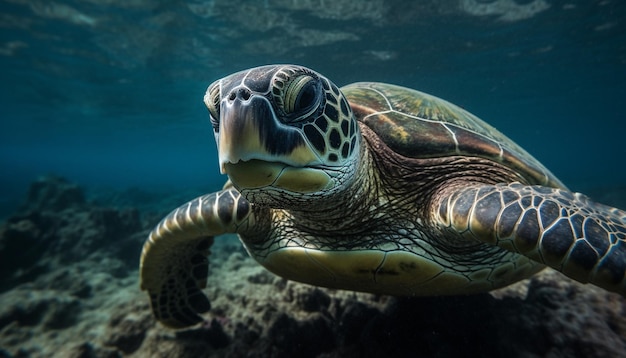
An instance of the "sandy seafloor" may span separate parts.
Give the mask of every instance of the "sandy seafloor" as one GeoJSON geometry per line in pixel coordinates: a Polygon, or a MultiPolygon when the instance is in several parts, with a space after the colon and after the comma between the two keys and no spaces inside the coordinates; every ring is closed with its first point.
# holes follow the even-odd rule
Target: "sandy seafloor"
{"type": "MultiPolygon", "coordinates": [[[[158,325],[151,315],[147,295],[139,290],[137,266],[141,247],[148,232],[168,211],[191,198],[188,193],[177,193],[168,197],[153,195],[134,189],[123,192],[88,194],[77,185],[57,177],[45,176],[33,183],[22,207],[4,221],[0,228],[0,357],[292,357],[626,357],[626,298],[592,286],[577,283],[549,269],[530,279],[491,293],[472,296],[419,298],[399,298],[319,288],[288,281],[266,271],[248,257],[235,236],[217,238],[212,251],[207,293],[213,304],[204,324],[178,332],[158,325]]],[[[594,198],[626,207],[626,189],[616,188],[595,191],[594,198]]]]}

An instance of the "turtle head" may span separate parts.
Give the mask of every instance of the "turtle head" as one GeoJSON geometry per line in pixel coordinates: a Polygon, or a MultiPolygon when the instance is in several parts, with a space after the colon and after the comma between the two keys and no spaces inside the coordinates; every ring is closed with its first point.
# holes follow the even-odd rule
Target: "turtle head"
{"type": "Polygon", "coordinates": [[[221,172],[227,174],[236,188],[245,193],[268,195],[272,192],[289,193],[300,195],[330,193],[345,185],[354,174],[359,152],[360,140],[359,129],[349,104],[337,86],[321,75],[307,68],[291,65],[277,65],[260,67],[236,73],[215,82],[208,87],[204,100],[209,111],[218,149],[221,172]]]}

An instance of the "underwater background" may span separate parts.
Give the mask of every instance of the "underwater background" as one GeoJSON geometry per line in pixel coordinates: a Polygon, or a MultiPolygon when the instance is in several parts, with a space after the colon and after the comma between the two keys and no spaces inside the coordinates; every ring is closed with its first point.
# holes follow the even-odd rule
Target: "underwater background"
{"type": "MultiPolygon", "coordinates": [[[[222,286],[210,297],[216,301],[220,293],[233,292],[231,303],[258,294],[256,307],[267,307],[277,291],[287,299],[270,313],[261,308],[249,314],[225,303],[209,326],[184,334],[167,332],[150,319],[147,297],[137,289],[136,272],[140,246],[148,230],[167,212],[197,195],[220,189],[226,178],[220,175],[208,113],[202,101],[207,86],[216,79],[246,68],[275,63],[296,63],[312,68],[341,86],[358,81],[379,81],[406,86],[439,96],[472,112],[524,147],[573,190],[584,192],[605,203],[626,208],[626,0],[251,0],[173,1],[121,0],[0,0],[0,217],[7,221],[0,237],[0,302],[0,357],[74,356],[81,357],[142,356],[244,356],[286,356],[307,351],[303,356],[361,356],[364,351],[345,348],[385,336],[388,342],[367,350],[371,355],[411,356],[399,343],[416,339],[394,330],[413,317],[428,323],[415,331],[438,337],[420,354],[424,356],[452,356],[469,351],[483,356],[522,355],[517,348],[532,346],[527,356],[620,356],[626,348],[624,299],[584,291],[569,312],[602,312],[602,318],[554,319],[554,325],[529,334],[548,316],[544,295],[519,296],[502,301],[487,295],[463,301],[418,301],[434,307],[460,306],[443,317],[453,323],[437,325],[437,317],[403,307],[410,304],[390,298],[308,288],[276,278],[249,261],[234,239],[215,252],[212,273],[222,286]],[[287,349],[289,339],[271,341],[277,331],[321,335],[328,345],[305,341],[287,349]],[[515,315],[521,311],[529,317],[527,331],[506,330],[511,321],[497,323],[496,314],[515,315]],[[498,330],[509,348],[493,348],[469,322],[488,321],[478,331],[498,330]],[[470,350],[469,337],[456,349],[437,350],[436,345],[459,341],[461,326],[473,332],[472,340],[483,342],[482,349],[470,350]],[[601,325],[618,338],[598,332],[606,351],[580,337],[601,325]],[[548,342],[547,331],[570,328],[571,340],[548,342]],[[337,326],[323,326],[327,320],[302,318],[309,314],[337,317],[337,326]],[[464,316],[470,311],[485,313],[484,307],[492,307],[487,316],[464,316]],[[23,239],[7,245],[9,232],[23,239]],[[590,308],[581,302],[600,302],[602,309],[590,308]],[[103,276],[85,276],[96,266],[103,276]],[[25,221],[39,230],[24,229],[25,221]],[[379,328],[360,331],[369,324],[379,328]]],[[[531,287],[553,287],[550,276],[530,282],[531,287]]]]}
{"type": "Polygon", "coordinates": [[[574,190],[626,184],[624,132],[626,89],[626,2],[614,0],[537,0],[347,1],[282,0],[248,1],[128,1],[102,0],[68,1],[5,0],[0,3],[0,105],[3,111],[0,132],[0,189],[3,207],[15,206],[26,192],[27,184],[42,173],[55,172],[88,187],[140,187],[173,191],[191,187],[213,191],[226,179],[218,174],[216,150],[202,98],[207,86],[215,80],[236,71],[265,64],[294,63],[311,67],[341,86],[356,81],[383,81],[422,90],[458,104],[490,123],[524,147],[574,190]]]}

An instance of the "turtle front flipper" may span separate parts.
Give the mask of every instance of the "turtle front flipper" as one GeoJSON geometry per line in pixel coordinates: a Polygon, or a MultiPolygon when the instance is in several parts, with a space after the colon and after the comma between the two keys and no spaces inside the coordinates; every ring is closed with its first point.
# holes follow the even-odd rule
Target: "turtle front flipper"
{"type": "Polygon", "coordinates": [[[560,189],[538,186],[527,186],[517,183],[508,185],[494,185],[474,186],[458,190],[440,201],[436,219],[442,226],[457,231],[465,237],[496,245],[505,249],[522,254],[534,260],[545,264],[580,282],[593,284],[626,296],[626,212],[594,202],[584,195],[560,189]]]}
{"type": "Polygon", "coordinates": [[[209,249],[213,242],[213,236],[230,232],[237,232],[240,227],[248,224],[251,205],[233,188],[199,197],[174,210],[153,229],[143,247],[140,263],[140,287],[148,292],[153,313],[156,319],[166,326],[174,328],[181,328],[201,322],[202,318],[197,314],[207,312],[211,306],[209,300],[200,290],[206,286],[208,271],[208,261],[209,249]]]}

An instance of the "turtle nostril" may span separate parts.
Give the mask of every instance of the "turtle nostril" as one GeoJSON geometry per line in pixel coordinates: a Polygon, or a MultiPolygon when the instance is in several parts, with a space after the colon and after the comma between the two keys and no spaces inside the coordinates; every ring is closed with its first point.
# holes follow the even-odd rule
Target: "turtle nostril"
{"type": "Polygon", "coordinates": [[[237,96],[242,99],[244,100],[248,100],[249,99],[251,95],[250,91],[246,88],[240,88],[237,92],[237,96]]]}
{"type": "Polygon", "coordinates": [[[246,88],[238,88],[240,89],[235,89],[230,92],[228,96],[228,100],[231,102],[237,99],[244,101],[248,101],[252,95],[250,90],[246,88]]]}

